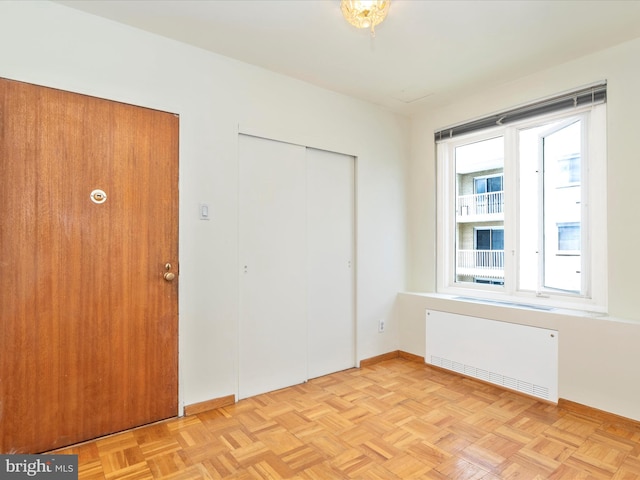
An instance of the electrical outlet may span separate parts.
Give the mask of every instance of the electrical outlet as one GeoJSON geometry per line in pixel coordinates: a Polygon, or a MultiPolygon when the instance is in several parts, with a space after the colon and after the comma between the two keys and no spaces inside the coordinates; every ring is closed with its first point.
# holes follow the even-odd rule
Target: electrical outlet
{"type": "Polygon", "coordinates": [[[381,333],[383,333],[385,330],[385,320],[383,319],[382,318],[379,322],[378,328],[378,332],[381,333]]]}

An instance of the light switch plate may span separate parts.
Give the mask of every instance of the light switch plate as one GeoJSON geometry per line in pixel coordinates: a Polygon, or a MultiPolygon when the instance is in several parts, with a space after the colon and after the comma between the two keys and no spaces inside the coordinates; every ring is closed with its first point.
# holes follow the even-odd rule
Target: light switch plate
{"type": "Polygon", "coordinates": [[[211,211],[209,205],[206,203],[200,203],[199,206],[199,218],[202,220],[209,220],[210,218],[211,211]]]}

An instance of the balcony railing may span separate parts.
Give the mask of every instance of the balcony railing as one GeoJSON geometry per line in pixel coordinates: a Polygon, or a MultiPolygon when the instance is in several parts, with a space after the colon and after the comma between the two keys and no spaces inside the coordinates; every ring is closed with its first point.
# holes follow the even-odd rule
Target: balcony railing
{"type": "Polygon", "coordinates": [[[456,275],[478,276],[492,278],[504,278],[504,250],[457,250],[456,275]]]}
{"type": "Polygon", "coordinates": [[[479,194],[467,195],[459,196],[457,206],[457,215],[462,217],[469,216],[487,215],[502,214],[504,206],[504,192],[502,191],[479,194]]]}

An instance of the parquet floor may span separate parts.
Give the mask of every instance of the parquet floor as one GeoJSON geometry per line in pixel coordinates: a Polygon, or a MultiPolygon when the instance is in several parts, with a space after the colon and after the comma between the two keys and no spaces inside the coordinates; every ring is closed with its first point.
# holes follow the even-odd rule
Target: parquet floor
{"type": "Polygon", "coordinates": [[[637,424],[605,415],[589,417],[415,362],[398,358],[360,369],[353,369],[312,380],[305,384],[243,400],[232,406],[192,416],[170,420],[57,451],[79,454],[79,479],[288,479],[313,480],[348,479],[379,480],[416,479],[436,480],[557,479],[608,479],[625,480],[640,479],[640,428],[637,424]]]}

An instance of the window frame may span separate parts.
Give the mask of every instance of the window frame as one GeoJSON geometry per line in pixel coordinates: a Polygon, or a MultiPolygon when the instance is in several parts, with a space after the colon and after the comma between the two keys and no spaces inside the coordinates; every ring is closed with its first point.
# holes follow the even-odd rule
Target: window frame
{"type": "Polygon", "coordinates": [[[535,305],[599,312],[607,312],[607,255],[600,252],[607,252],[606,225],[607,162],[606,157],[606,102],[553,113],[454,137],[436,142],[437,214],[436,290],[440,293],[519,303],[525,302],[535,305]],[[581,182],[584,186],[585,222],[581,229],[582,247],[584,251],[583,274],[588,283],[581,294],[551,291],[538,289],[534,291],[522,290],[519,285],[520,271],[520,257],[519,253],[520,227],[518,216],[520,210],[519,185],[518,134],[520,130],[568,119],[580,116],[584,124],[583,130],[586,146],[583,151],[581,182]],[[493,138],[504,136],[505,161],[503,167],[504,215],[504,286],[500,286],[456,281],[456,193],[455,149],[461,146],[493,138]]]}

